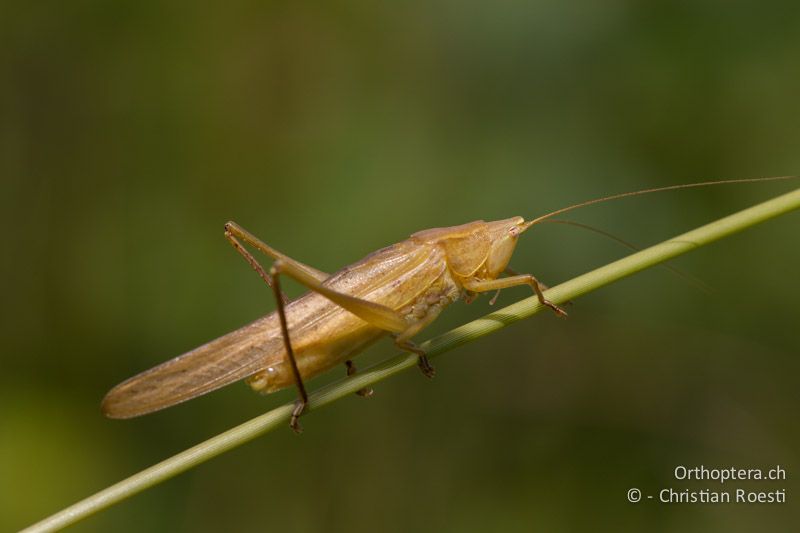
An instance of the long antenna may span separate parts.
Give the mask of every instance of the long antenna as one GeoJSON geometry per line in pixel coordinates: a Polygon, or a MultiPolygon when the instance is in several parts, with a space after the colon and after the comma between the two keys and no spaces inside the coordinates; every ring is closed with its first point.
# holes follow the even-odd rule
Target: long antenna
{"type": "MultiPolygon", "coordinates": [[[[616,242],[621,245],[633,251],[641,251],[641,248],[609,232],[593,226],[565,219],[557,219],[552,218],[541,221],[545,223],[554,223],[572,226],[594,232],[616,242]]],[[[713,291],[710,286],[700,279],[667,263],[663,263],[658,266],[668,270],[707,294],[711,294],[713,291]]]]}
{"type": "Polygon", "coordinates": [[[777,177],[751,178],[701,182],[696,183],[684,184],[653,188],[617,194],[590,200],[559,209],[526,222],[521,227],[521,231],[524,231],[536,224],[553,217],[576,209],[590,205],[623,198],[651,193],[682,189],[716,185],[760,182],[793,179],[799,176],[779,176],[777,177]]]}

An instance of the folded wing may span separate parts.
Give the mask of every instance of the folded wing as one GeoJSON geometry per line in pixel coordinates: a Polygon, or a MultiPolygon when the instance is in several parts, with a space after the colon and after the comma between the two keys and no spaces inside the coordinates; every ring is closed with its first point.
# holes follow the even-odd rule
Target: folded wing
{"type": "Polygon", "coordinates": [[[269,315],[184,354],[141,373],[117,385],[103,398],[102,411],[109,418],[129,418],[149,413],[196,397],[252,375],[265,367],[271,353],[281,353],[280,342],[269,333],[275,330],[268,322],[276,320],[274,315],[269,315]]]}

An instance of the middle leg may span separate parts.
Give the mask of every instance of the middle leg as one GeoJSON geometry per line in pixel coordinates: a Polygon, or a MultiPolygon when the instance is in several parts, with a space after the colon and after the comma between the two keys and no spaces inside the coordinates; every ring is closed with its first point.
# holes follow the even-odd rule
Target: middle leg
{"type": "MultiPolygon", "coordinates": [[[[346,360],[345,363],[347,375],[348,377],[356,374],[357,370],[354,363],[350,360],[346,360]]],[[[374,389],[367,387],[357,390],[356,393],[357,395],[363,397],[371,397],[374,393],[374,389]]]]}

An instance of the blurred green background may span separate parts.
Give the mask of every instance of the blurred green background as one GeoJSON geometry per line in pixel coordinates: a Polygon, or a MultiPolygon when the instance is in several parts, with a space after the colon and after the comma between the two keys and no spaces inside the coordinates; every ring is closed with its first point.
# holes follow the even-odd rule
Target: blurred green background
{"type": "MultiPolygon", "coordinates": [[[[105,420],[98,402],[113,384],[272,310],[269,291],[221,237],[223,222],[234,219],[282,251],[329,272],[423,228],[520,215],[528,217],[595,196],[689,181],[797,173],[800,166],[800,4],[701,0],[682,2],[314,2],[9,2],[0,9],[0,214],[3,222],[0,411],[0,531],[23,527],[139,470],[294,397],[293,390],[262,398],[240,384],[157,414],[129,421],[105,420]]],[[[431,383],[412,371],[381,384],[372,400],[348,399],[304,419],[306,432],[298,438],[286,427],[78,524],[75,531],[526,531],[530,530],[779,531],[800,520],[797,498],[799,458],[798,214],[792,214],[683,257],[675,265],[714,287],[708,295],[661,268],[651,270],[575,301],[568,321],[543,314],[437,359],[438,375],[431,383]],[[626,502],[628,488],[721,488],[714,483],[675,482],[672,469],[679,466],[785,466],[789,481],[751,485],[764,490],[788,488],[789,503],[781,505],[667,505],[626,502]]],[[[796,187],[788,183],[729,186],[662,194],[589,208],[570,216],[645,246],[796,187]]],[[[574,228],[548,225],[525,235],[511,264],[553,285],[628,253],[613,242],[574,228]]],[[[488,312],[487,297],[469,306],[455,304],[420,340],[488,312]]],[[[396,352],[387,341],[357,359],[362,367],[396,352]]],[[[503,292],[500,306],[529,295],[522,288],[503,292]]],[[[311,382],[312,389],[343,374],[335,373],[311,382]]]]}

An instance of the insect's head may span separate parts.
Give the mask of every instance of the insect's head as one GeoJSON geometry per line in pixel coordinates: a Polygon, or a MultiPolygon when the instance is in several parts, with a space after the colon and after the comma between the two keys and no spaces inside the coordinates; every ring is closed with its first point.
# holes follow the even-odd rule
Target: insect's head
{"type": "Polygon", "coordinates": [[[506,269],[513,254],[519,236],[524,230],[525,220],[518,216],[507,219],[487,223],[491,245],[485,264],[486,274],[490,279],[496,278],[506,269]]]}

